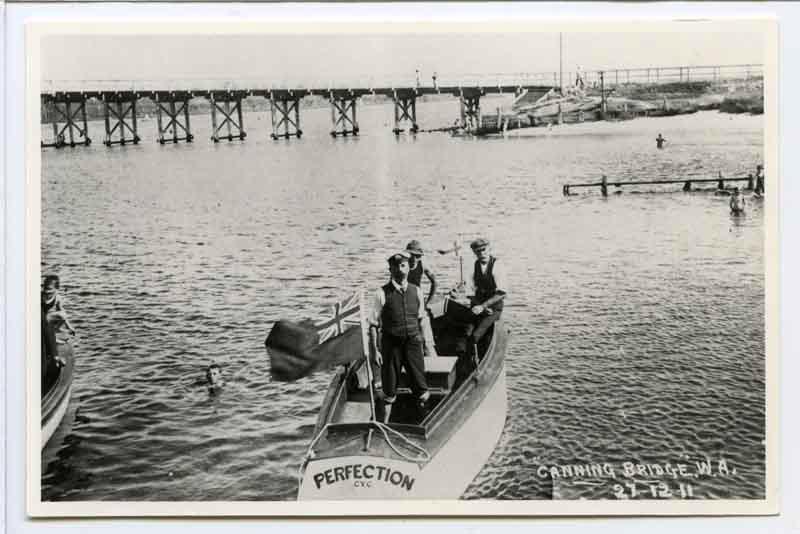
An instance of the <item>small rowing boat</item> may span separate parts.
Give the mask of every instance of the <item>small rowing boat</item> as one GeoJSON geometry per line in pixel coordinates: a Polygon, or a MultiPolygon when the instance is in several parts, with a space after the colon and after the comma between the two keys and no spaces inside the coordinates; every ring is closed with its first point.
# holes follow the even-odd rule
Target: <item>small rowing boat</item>
{"type": "Polygon", "coordinates": [[[43,450],[61,422],[67,410],[71,396],[74,364],[74,348],[71,340],[58,341],[58,351],[60,362],[47,366],[43,366],[42,394],[41,405],[41,447],[43,450]]]}
{"type": "Polygon", "coordinates": [[[388,423],[379,422],[374,415],[372,391],[364,377],[373,374],[362,356],[339,369],[331,381],[321,407],[313,438],[300,468],[298,500],[455,499],[460,497],[482,468],[495,448],[505,424],[507,405],[504,361],[508,335],[503,322],[498,320],[479,344],[477,366],[464,353],[464,324],[474,319],[469,308],[455,300],[446,299],[433,306],[432,324],[438,356],[425,359],[426,375],[431,396],[425,411],[421,412],[407,385],[407,377],[401,375],[399,393],[388,423]]]}

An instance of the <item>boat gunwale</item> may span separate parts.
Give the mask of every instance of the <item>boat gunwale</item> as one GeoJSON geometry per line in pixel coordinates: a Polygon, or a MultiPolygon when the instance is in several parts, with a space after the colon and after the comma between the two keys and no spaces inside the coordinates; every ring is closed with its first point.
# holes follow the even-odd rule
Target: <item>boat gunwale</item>
{"type": "Polygon", "coordinates": [[[74,349],[70,340],[63,343],[69,350],[63,351],[59,350],[59,356],[64,359],[65,363],[59,369],[58,377],[49,389],[41,399],[41,422],[42,426],[46,425],[57,411],[66,397],[68,403],[69,395],[71,389],[74,366],[74,349]]]}
{"type": "MultiPolygon", "coordinates": [[[[387,426],[392,429],[426,441],[437,431],[442,424],[452,418],[456,408],[462,404],[471,393],[478,389],[478,383],[485,379],[490,369],[494,369],[489,384],[493,384],[500,375],[504,365],[505,340],[508,334],[502,319],[495,323],[491,334],[492,338],[484,356],[480,361],[478,367],[467,376],[459,387],[448,395],[443,402],[436,406],[419,425],[388,423],[387,426]],[[504,342],[499,345],[501,337],[504,342]]],[[[349,376],[357,370],[355,366],[350,370],[344,371],[340,368],[332,379],[322,404],[324,411],[320,413],[314,433],[315,439],[322,433],[351,432],[366,430],[375,427],[375,421],[364,421],[335,423],[331,422],[342,397],[349,376]]],[[[481,398],[481,403],[492,387],[488,387],[481,398]]]]}
{"type": "MultiPolygon", "coordinates": [[[[488,372],[490,365],[496,367],[497,371],[491,378],[492,383],[496,381],[503,363],[495,366],[499,354],[497,345],[500,335],[507,336],[502,319],[496,322],[492,331],[492,339],[484,356],[480,361],[476,369],[466,377],[462,384],[454,391],[422,421],[421,426],[424,426],[426,438],[435,432],[438,427],[450,417],[453,410],[473,391],[477,389],[478,383],[488,372]]],[[[504,349],[500,359],[504,359],[504,349]]],[[[488,388],[484,395],[488,393],[488,388]]]]}

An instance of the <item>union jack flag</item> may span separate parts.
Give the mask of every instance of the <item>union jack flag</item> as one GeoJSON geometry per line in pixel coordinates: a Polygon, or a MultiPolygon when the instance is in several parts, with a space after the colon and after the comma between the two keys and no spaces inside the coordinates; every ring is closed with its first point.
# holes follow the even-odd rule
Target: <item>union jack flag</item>
{"type": "Polygon", "coordinates": [[[357,292],[352,295],[343,301],[337,302],[332,306],[324,311],[324,316],[315,321],[314,326],[318,332],[320,337],[320,343],[323,343],[329,339],[340,335],[350,327],[360,325],[360,294],[357,292]]]}

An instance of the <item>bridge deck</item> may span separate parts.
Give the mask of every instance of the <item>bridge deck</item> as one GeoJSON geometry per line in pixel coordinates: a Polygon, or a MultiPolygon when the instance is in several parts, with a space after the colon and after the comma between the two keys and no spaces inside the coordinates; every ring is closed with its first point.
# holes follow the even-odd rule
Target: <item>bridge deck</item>
{"type": "Polygon", "coordinates": [[[379,95],[390,97],[408,98],[413,96],[434,95],[438,94],[469,97],[483,96],[489,94],[513,94],[523,90],[546,92],[551,89],[552,85],[488,85],[484,86],[393,87],[357,88],[348,89],[334,88],[262,88],[240,89],[142,89],[98,90],[94,89],[63,91],[43,91],[42,96],[45,100],[66,101],[76,102],[91,98],[111,100],[129,100],[135,98],[146,98],[163,100],[169,98],[209,98],[213,95],[215,99],[258,97],[281,99],[291,99],[314,95],[329,98],[351,98],[369,95],[379,95]]]}

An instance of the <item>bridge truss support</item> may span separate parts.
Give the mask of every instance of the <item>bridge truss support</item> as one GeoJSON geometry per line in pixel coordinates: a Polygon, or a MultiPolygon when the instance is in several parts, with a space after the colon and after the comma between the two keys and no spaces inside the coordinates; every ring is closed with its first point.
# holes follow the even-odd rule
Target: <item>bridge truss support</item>
{"type": "Polygon", "coordinates": [[[270,96],[270,100],[272,131],[271,137],[274,141],[282,137],[286,139],[295,135],[299,140],[303,133],[300,124],[300,98],[295,96],[279,96],[281,97],[270,96]],[[283,133],[280,132],[283,127],[283,133]]]}
{"type": "Polygon", "coordinates": [[[42,111],[46,122],[52,123],[53,136],[52,141],[46,142],[42,138],[41,143],[41,148],[61,148],[68,145],[72,147],[79,145],[87,146],[91,144],[91,140],[88,135],[88,130],[86,110],[86,99],[82,98],[74,101],[68,98],[61,100],[54,98],[42,98],[42,111]],[[63,121],[63,126],[59,128],[59,122],[63,121]]]}
{"type": "Polygon", "coordinates": [[[398,135],[403,131],[400,127],[403,121],[409,121],[411,125],[408,131],[411,133],[417,133],[419,129],[416,118],[416,92],[410,91],[400,92],[395,90],[393,94],[394,106],[394,123],[393,134],[398,135]]]}
{"type": "Polygon", "coordinates": [[[460,96],[460,108],[461,126],[468,131],[475,131],[481,127],[481,122],[480,95],[467,95],[462,92],[460,96]]]}
{"type": "Polygon", "coordinates": [[[138,144],[141,139],[138,134],[137,125],[137,117],[136,106],[138,95],[134,93],[117,93],[102,96],[103,102],[105,130],[105,135],[104,144],[109,147],[116,144],[123,146],[128,143],[138,144]],[[126,131],[130,134],[131,138],[126,138],[126,131]],[[115,132],[119,138],[114,138],[115,132]]]}
{"type": "Polygon", "coordinates": [[[357,136],[359,132],[359,128],[356,116],[356,108],[357,96],[345,97],[338,97],[331,93],[329,97],[331,105],[332,129],[330,133],[334,139],[338,135],[347,136],[351,134],[357,136]]]}
{"type": "Polygon", "coordinates": [[[211,92],[208,97],[211,105],[212,133],[211,139],[214,143],[218,143],[222,139],[227,139],[229,142],[236,138],[243,141],[247,135],[243,128],[242,99],[247,95],[241,91],[233,92],[229,91],[222,93],[211,92]],[[227,135],[220,135],[220,131],[224,128],[227,130],[227,135]],[[219,123],[217,119],[217,113],[221,114],[223,118],[219,123]],[[234,113],[238,120],[234,119],[234,113]]]}
{"type": "Polygon", "coordinates": [[[181,92],[177,94],[174,92],[165,93],[155,93],[155,102],[157,110],[158,142],[163,145],[168,142],[177,144],[179,141],[192,142],[194,138],[190,128],[189,101],[192,95],[187,92],[181,92]],[[166,115],[169,120],[164,125],[164,120],[163,115],[166,115]],[[179,129],[183,131],[183,135],[179,135],[179,129]],[[183,122],[181,122],[181,115],[183,115],[183,122]]]}

